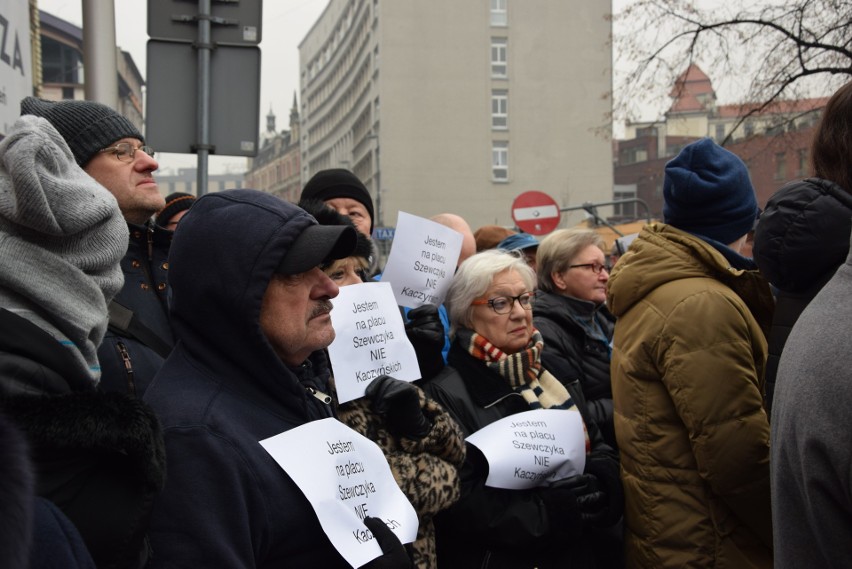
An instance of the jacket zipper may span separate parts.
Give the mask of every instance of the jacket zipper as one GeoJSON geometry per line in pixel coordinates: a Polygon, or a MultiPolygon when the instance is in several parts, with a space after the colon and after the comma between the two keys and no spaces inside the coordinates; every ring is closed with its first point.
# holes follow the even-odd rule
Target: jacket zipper
{"type": "Polygon", "coordinates": [[[117,342],[116,346],[120,357],[124,364],[127,376],[127,385],[129,393],[136,395],[134,373],[130,356],[128,350],[123,342],[117,342]]]}
{"type": "Polygon", "coordinates": [[[323,403],[327,405],[331,404],[332,400],[331,396],[316,389],[312,387],[306,387],[305,389],[315,398],[323,403]]]}

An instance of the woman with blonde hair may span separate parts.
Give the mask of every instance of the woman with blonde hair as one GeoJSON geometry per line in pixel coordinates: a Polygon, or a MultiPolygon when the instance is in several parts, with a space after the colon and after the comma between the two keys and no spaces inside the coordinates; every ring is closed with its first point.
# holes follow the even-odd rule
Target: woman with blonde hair
{"type": "Polygon", "coordinates": [[[606,306],[606,288],[609,277],[604,240],[592,229],[558,229],[543,239],[538,250],[538,284],[537,301],[534,310],[534,324],[541,333],[547,347],[541,358],[544,367],[563,380],[579,380],[592,417],[601,429],[607,444],[617,449],[614,431],[612,393],[610,374],[611,344],[615,319],[606,306]]]}

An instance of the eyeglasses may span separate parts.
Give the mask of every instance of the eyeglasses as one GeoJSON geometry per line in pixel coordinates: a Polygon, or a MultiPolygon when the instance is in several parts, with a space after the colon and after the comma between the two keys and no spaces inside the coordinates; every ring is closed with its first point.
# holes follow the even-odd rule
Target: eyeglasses
{"type": "Polygon", "coordinates": [[[569,265],[568,269],[575,268],[585,268],[589,269],[596,274],[600,274],[605,269],[608,273],[610,269],[607,265],[595,262],[593,263],[577,264],[569,265]]]}
{"type": "Polygon", "coordinates": [[[129,163],[135,159],[135,153],[140,150],[146,153],[149,157],[153,158],[156,155],[154,149],[146,145],[144,145],[137,147],[128,142],[123,142],[117,144],[113,147],[103,149],[99,151],[100,153],[109,152],[113,153],[121,162],[129,163]]]}
{"type": "Polygon", "coordinates": [[[500,296],[489,299],[478,299],[473,301],[471,305],[489,305],[496,313],[501,315],[510,313],[514,306],[516,300],[522,308],[530,311],[533,307],[535,299],[535,291],[528,291],[516,296],[500,296]]]}

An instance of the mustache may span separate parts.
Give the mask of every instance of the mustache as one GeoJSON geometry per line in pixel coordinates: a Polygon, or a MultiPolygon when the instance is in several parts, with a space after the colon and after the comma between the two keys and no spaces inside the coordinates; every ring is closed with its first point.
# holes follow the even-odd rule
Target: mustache
{"type": "Polygon", "coordinates": [[[333,306],[330,300],[320,300],[317,304],[312,310],[309,319],[313,319],[314,318],[328,313],[332,310],[333,306]]]}

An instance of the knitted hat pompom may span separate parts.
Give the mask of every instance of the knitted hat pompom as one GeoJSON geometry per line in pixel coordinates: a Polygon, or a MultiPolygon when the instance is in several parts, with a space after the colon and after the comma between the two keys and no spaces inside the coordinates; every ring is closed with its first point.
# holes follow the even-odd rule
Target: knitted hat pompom
{"type": "Polygon", "coordinates": [[[747,167],[739,157],[718,145],[711,138],[703,138],[684,147],[678,155],[666,164],[663,192],[664,198],[663,216],[665,222],[687,232],[712,239],[726,245],[734,242],[752,229],[758,214],[758,205],[747,167]]]}

